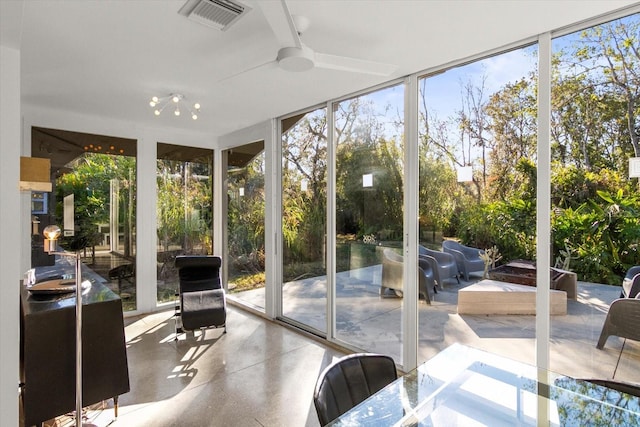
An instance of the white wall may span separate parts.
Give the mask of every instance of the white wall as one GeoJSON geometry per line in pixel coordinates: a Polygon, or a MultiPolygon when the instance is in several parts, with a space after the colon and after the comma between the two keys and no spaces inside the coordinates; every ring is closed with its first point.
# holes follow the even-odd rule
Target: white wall
{"type": "Polygon", "coordinates": [[[16,213],[21,204],[21,199],[18,187],[21,132],[20,119],[20,50],[0,46],[0,129],[0,272],[2,272],[0,286],[0,411],[2,419],[1,425],[18,426],[19,343],[19,281],[22,277],[19,260],[21,248],[20,217],[16,213]]]}

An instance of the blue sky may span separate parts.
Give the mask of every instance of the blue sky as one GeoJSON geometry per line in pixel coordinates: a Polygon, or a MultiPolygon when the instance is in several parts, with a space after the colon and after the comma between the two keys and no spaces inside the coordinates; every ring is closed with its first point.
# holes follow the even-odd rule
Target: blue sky
{"type": "MultiPolygon", "coordinates": [[[[461,108],[463,96],[463,86],[468,82],[472,82],[477,88],[481,85],[483,77],[486,79],[483,99],[486,103],[491,95],[506,85],[528,77],[531,72],[537,72],[537,44],[492,56],[450,69],[440,74],[426,78],[426,104],[431,116],[443,121],[455,117],[457,111],[461,108]]],[[[364,95],[375,103],[376,109],[380,115],[379,121],[386,115],[386,128],[387,138],[392,138],[402,131],[395,128],[392,123],[402,117],[404,109],[404,88],[401,84],[364,95]],[[385,113],[387,107],[392,109],[385,113]]],[[[553,39],[552,44],[553,51],[557,51],[572,44],[580,37],[581,31],[553,39]]],[[[451,123],[450,142],[455,142],[458,138],[458,133],[454,123],[451,123]]],[[[623,19],[628,21],[639,19],[640,15],[636,14],[623,19]]],[[[419,105],[422,109],[422,100],[419,105]]]]}
{"type": "Polygon", "coordinates": [[[427,78],[425,87],[427,107],[431,115],[436,115],[440,120],[444,120],[460,109],[462,100],[462,87],[468,82],[472,82],[477,88],[481,85],[483,77],[486,77],[484,95],[485,102],[494,93],[507,84],[515,82],[526,76],[537,68],[537,46],[532,46],[516,50],[480,60],[463,66],[450,69],[441,74],[427,78]]]}

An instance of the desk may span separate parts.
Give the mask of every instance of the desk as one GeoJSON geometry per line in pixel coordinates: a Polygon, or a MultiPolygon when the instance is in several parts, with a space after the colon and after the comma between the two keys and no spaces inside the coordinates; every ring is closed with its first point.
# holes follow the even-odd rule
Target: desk
{"type": "MultiPolygon", "coordinates": [[[[21,285],[20,372],[21,381],[24,385],[21,397],[25,426],[34,425],[75,409],[75,293],[49,297],[37,297],[30,294],[26,287],[21,285]]],[[[82,335],[83,357],[83,405],[85,406],[129,392],[129,383],[121,299],[100,282],[97,275],[83,265],[83,277],[91,281],[91,286],[83,291],[83,320],[82,335]]],[[[35,274],[37,279],[68,274],[63,266],[36,267],[35,274]]]]}
{"type": "Polygon", "coordinates": [[[638,398],[601,386],[546,371],[540,371],[535,367],[458,344],[454,344],[406,375],[398,379],[331,423],[332,426],[515,426],[612,425],[612,420],[620,426],[640,425],[640,404],[638,398]]]}

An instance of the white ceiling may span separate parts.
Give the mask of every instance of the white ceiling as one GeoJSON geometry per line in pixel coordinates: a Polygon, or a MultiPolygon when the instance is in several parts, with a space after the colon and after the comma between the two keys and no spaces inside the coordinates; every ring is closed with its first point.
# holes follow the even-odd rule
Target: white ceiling
{"type": "Polygon", "coordinates": [[[69,0],[49,1],[27,0],[0,0],[0,43],[21,50],[22,96],[23,104],[71,111],[129,121],[142,126],[182,128],[220,135],[393,79],[503,46],[638,2],[621,0],[588,1],[538,0],[479,1],[287,0],[291,14],[306,16],[312,25],[302,36],[304,42],[315,51],[395,64],[399,67],[392,76],[382,77],[342,71],[315,69],[297,74],[276,68],[261,69],[224,79],[243,70],[274,59],[280,46],[263,12],[278,6],[277,0],[239,0],[253,9],[224,33],[194,22],[177,13],[186,0],[69,0]],[[202,104],[201,116],[195,123],[186,115],[175,117],[167,112],[156,118],[147,102],[154,95],[164,95],[176,91],[202,104]]]}

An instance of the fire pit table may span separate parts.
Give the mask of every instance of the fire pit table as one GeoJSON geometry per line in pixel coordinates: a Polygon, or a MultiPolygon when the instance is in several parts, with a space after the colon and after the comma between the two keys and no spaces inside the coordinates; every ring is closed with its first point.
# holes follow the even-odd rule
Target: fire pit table
{"type": "MultiPolygon", "coordinates": [[[[536,315],[536,289],[531,286],[510,283],[489,279],[485,279],[458,291],[458,314],[485,315],[536,315]]],[[[567,293],[559,290],[550,290],[550,315],[567,315],[567,293]]]]}
{"type": "MultiPolygon", "coordinates": [[[[505,282],[535,287],[536,285],[536,264],[530,261],[517,260],[491,270],[487,273],[490,279],[505,282]]],[[[572,272],[555,268],[550,268],[550,289],[565,291],[568,299],[577,299],[577,275],[572,272]]]]}

